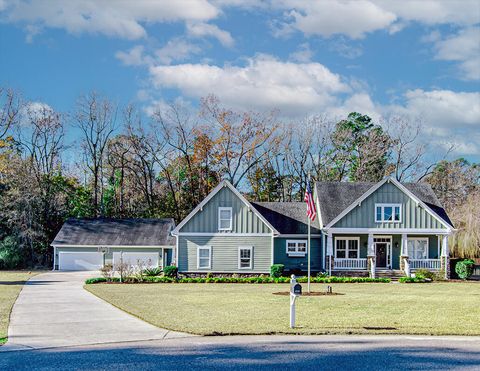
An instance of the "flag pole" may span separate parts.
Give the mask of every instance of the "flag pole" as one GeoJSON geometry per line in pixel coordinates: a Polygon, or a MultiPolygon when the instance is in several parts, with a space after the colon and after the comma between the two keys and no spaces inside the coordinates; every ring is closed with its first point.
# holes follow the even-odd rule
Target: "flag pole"
{"type": "MultiPolygon", "coordinates": [[[[308,275],[307,282],[307,292],[310,293],[310,277],[311,273],[310,268],[310,256],[311,234],[310,236],[311,219],[312,218],[308,217],[308,233],[307,252],[307,277],[308,275]]],[[[308,183],[310,183],[310,171],[308,174],[308,183]]]]}

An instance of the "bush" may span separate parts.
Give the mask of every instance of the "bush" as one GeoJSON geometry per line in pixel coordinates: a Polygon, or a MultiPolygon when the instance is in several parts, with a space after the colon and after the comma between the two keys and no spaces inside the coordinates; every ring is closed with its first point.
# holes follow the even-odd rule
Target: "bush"
{"type": "Polygon", "coordinates": [[[164,267],[164,276],[168,277],[175,278],[177,277],[178,269],[176,266],[172,265],[164,267]]]}
{"type": "Polygon", "coordinates": [[[282,264],[273,264],[270,269],[270,277],[277,278],[282,276],[284,271],[285,266],[282,264]]]}
{"type": "Polygon", "coordinates": [[[456,266],[455,267],[455,271],[459,277],[461,279],[465,280],[469,278],[473,273],[474,264],[475,264],[473,260],[469,259],[465,259],[465,260],[457,262],[456,266]]]}
{"type": "Polygon", "coordinates": [[[162,269],[159,267],[150,267],[152,268],[148,268],[144,269],[143,274],[146,276],[152,277],[153,276],[158,276],[162,273],[162,269]]]}
{"type": "MultiPolygon", "coordinates": [[[[99,277],[95,278],[86,279],[85,284],[91,284],[102,283],[107,282],[107,278],[103,277],[99,277]]],[[[117,277],[112,277],[110,281],[111,282],[120,282],[120,279],[117,277]]]]}
{"type": "Polygon", "coordinates": [[[0,269],[14,269],[19,267],[22,263],[23,259],[23,255],[17,243],[15,238],[11,236],[8,236],[0,242],[0,269]]]}
{"type": "Polygon", "coordinates": [[[420,276],[416,276],[414,277],[403,277],[399,278],[399,282],[402,283],[422,283],[431,282],[427,280],[426,281],[425,277],[420,276]]]}
{"type": "Polygon", "coordinates": [[[100,269],[101,275],[102,273],[103,278],[105,278],[107,282],[111,282],[113,277],[114,277],[114,272],[113,265],[111,264],[106,264],[100,269]]]}

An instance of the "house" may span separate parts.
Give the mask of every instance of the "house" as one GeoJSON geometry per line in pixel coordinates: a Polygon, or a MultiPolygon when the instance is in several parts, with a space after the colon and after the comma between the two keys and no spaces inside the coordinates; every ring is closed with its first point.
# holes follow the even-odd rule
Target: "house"
{"type": "Polygon", "coordinates": [[[52,243],[54,250],[54,270],[97,270],[107,264],[115,264],[121,261],[135,265],[140,261],[149,266],[156,267],[162,267],[171,263],[173,251],[175,244],[175,238],[170,235],[175,225],[174,219],[69,219],[64,224],[52,243]]]}
{"type": "MultiPolygon", "coordinates": [[[[390,272],[409,275],[419,268],[440,271],[448,265],[448,236],[455,228],[428,184],[401,183],[389,177],[377,183],[316,182],[314,193],[319,217],[311,225],[311,270],[347,275],[367,275],[374,276],[390,272]]],[[[176,238],[176,263],[180,272],[187,274],[203,274],[208,272],[253,274],[268,273],[272,264],[283,263],[287,271],[307,271],[307,244],[308,220],[306,214],[306,204],[302,202],[250,202],[227,181],[223,181],[171,232],[176,238]]]]}

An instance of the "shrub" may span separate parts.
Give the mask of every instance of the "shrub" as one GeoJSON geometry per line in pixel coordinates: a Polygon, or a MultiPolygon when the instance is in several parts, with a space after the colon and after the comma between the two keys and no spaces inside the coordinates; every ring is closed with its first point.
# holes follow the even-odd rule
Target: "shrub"
{"type": "Polygon", "coordinates": [[[23,255],[17,243],[15,238],[11,236],[8,236],[0,242],[0,269],[13,269],[18,268],[21,264],[23,260],[23,255]]]}
{"type": "Polygon", "coordinates": [[[168,277],[175,278],[177,277],[178,269],[176,266],[172,265],[164,267],[164,276],[168,277]]]}
{"type": "Polygon", "coordinates": [[[133,267],[129,264],[125,262],[122,261],[114,265],[114,270],[119,273],[121,282],[127,282],[130,278],[130,277],[133,273],[133,267]]]}
{"type": "Polygon", "coordinates": [[[144,269],[143,274],[146,276],[152,277],[153,276],[158,276],[162,273],[162,269],[159,267],[150,267],[152,268],[148,268],[144,269]]]}
{"type": "MultiPolygon", "coordinates": [[[[107,278],[103,277],[98,277],[94,278],[86,279],[85,284],[91,284],[102,283],[107,282],[107,278]]],[[[118,277],[112,277],[110,282],[118,282],[120,281],[118,277]]]]}
{"type": "Polygon", "coordinates": [[[213,273],[212,272],[208,272],[206,276],[208,278],[213,278],[213,273]]]}
{"type": "Polygon", "coordinates": [[[461,279],[465,280],[469,278],[473,273],[474,264],[475,264],[473,260],[469,259],[467,259],[457,262],[457,263],[455,267],[455,271],[459,277],[461,279]]]}
{"type": "Polygon", "coordinates": [[[270,269],[270,276],[274,278],[277,278],[282,276],[284,271],[285,266],[282,264],[273,264],[270,269]]]}
{"type": "Polygon", "coordinates": [[[105,264],[100,270],[101,273],[103,277],[107,282],[111,282],[113,277],[114,277],[114,272],[113,265],[111,264],[105,264]]]}
{"type": "Polygon", "coordinates": [[[415,271],[415,277],[428,279],[431,280],[438,280],[439,277],[438,276],[435,272],[430,271],[426,269],[419,269],[415,271]]]}
{"type": "Polygon", "coordinates": [[[400,277],[399,280],[400,283],[423,283],[430,282],[423,277],[422,276],[408,277],[404,276],[406,277],[400,277]]]}

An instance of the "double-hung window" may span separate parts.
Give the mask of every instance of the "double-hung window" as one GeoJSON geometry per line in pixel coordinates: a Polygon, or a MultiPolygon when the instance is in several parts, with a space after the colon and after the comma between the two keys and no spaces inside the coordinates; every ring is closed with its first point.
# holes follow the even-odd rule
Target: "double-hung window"
{"type": "Polygon", "coordinates": [[[219,207],[218,210],[218,230],[221,231],[231,231],[232,229],[232,207],[219,207]]]}
{"type": "Polygon", "coordinates": [[[408,254],[411,259],[427,259],[428,255],[428,238],[408,238],[407,243],[408,250],[408,254]]]}
{"type": "Polygon", "coordinates": [[[340,259],[358,259],[360,256],[359,252],[360,244],[360,239],[357,237],[337,237],[335,240],[335,258],[340,259]]]}
{"type": "Polygon", "coordinates": [[[211,246],[199,246],[197,250],[197,268],[200,269],[211,269],[211,246]]]}
{"type": "Polygon", "coordinates": [[[251,246],[240,246],[238,249],[238,268],[241,269],[252,269],[253,253],[253,247],[251,246]]]}
{"type": "Polygon", "coordinates": [[[395,223],[401,222],[401,208],[402,210],[401,204],[375,204],[375,222],[397,222],[395,223]]]}
{"type": "Polygon", "coordinates": [[[289,257],[304,257],[307,253],[307,241],[305,240],[287,240],[286,245],[286,252],[289,257]]]}

